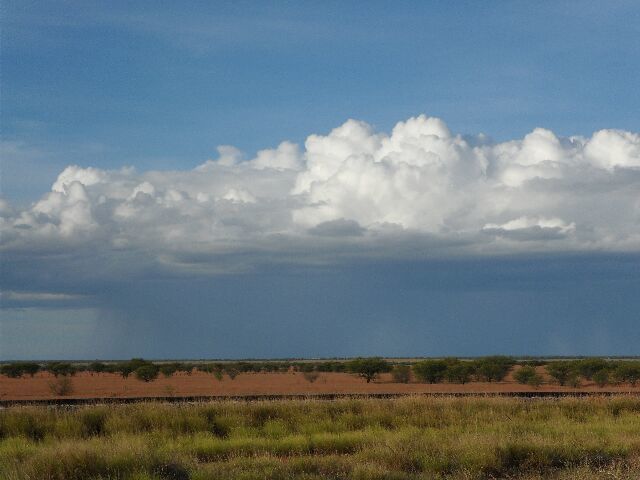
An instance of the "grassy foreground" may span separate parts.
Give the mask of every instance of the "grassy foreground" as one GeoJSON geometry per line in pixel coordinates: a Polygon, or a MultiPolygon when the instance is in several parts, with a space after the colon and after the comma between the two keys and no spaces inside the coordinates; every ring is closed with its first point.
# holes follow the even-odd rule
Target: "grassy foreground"
{"type": "Polygon", "coordinates": [[[529,400],[508,398],[445,398],[409,397],[387,400],[369,399],[239,402],[230,401],[195,404],[161,404],[153,403],[72,408],[16,407],[0,411],[0,478],[5,479],[337,479],[525,478],[594,479],[599,478],[640,479],[640,397],[529,400]]]}

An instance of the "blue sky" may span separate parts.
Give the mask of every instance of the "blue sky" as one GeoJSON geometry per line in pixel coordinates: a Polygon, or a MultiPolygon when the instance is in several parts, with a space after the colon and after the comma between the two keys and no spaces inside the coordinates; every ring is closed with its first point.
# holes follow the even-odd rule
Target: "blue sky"
{"type": "Polygon", "coordinates": [[[300,143],[310,133],[324,133],[350,118],[361,119],[386,131],[396,122],[421,113],[444,118],[454,131],[471,134],[484,133],[498,140],[517,138],[542,125],[561,135],[589,134],[603,127],[637,131],[640,106],[640,50],[638,46],[640,15],[636,2],[398,2],[367,2],[366,9],[360,2],[193,2],[187,8],[181,3],[109,2],[9,2],[4,5],[2,64],[2,137],[26,143],[31,161],[5,159],[3,189],[5,197],[31,201],[46,191],[62,168],[71,163],[109,168],[134,165],[141,169],[193,167],[215,154],[215,146],[228,143],[251,153],[289,139],[300,143]]]}
{"type": "Polygon", "coordinates": [[[2,17],[2,192],[4,229],[0,358],[170,356],[228,357],[381,354],[405,355],[509,353],[636,354],[640,277],[640,142],[640,8],[636,2],[192,2],[6,2],[2,17]],[[242,151],[225,158],[216,147],[229,144],[242,151]],[[342,174],[325,176],[326,167],[340,161],[342,174]],[[445,138],[447,147],[424,140],[426,134],[445,138]],[[289,144],[261,159],[257,152],[278,147],[284,140],[289,144]],[[408,180],[405,164],[415,167],[416,180],[408,180]],[[430,164],[434,154],[443,162],[438,169],[430,164]],[[447,128],[428,118],[441,117],[447,128]],[[369,124],[344,123],[352,118],[369,124]]]}

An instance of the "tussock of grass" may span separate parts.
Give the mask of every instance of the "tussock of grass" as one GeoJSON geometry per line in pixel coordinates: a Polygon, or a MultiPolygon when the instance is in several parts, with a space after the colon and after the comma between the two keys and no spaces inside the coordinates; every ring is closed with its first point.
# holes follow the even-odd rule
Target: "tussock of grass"
{"type": "Polygon", "coordinates": [[[536,401],[502,398],[442,398],[410,397],[389,400],[371,399],[320,401],[227,402],[177,405],[151,403],[73,408],[18,407],[0,411],[0,478],[12,480],[41,479],[209,479],[226,478],[309,479],[320,478],[347,479],[401,479],[580,478],[640,478],[640,398],[629,397],[547,400],[536,401]]]}

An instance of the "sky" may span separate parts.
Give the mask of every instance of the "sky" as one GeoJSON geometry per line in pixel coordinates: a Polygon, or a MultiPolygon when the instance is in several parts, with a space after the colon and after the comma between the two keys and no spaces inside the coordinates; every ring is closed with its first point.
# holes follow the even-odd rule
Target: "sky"
{"type": "Polygon", "coordinates": [[[640,6],[635,2],[367,2],[366,9],[361,2],[84,2],[5,1],[1,11],[0,359],[222,358],[485,355],[640,355],[640,50],[640,6]]]}

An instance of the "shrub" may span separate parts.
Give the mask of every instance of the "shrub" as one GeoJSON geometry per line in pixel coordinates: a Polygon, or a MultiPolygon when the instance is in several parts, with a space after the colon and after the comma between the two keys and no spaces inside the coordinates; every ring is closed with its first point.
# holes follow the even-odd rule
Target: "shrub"
{"type": "Polygon", "coordinates": [[[445,376],[446,380],[450,383],[454,383],[465,384],[470,380],[473,373],[475,369],[470,363],[466,362],[457,362],[459,363],[450,364],[445,372],[445,376]]]}
{"type": "Polygon", "coordinates": [[[50,382],[49,382],[48,386],[52,394],[56,396],[67,396],[73,394],[73,385],[71,379],[67,376],[62,376],[50,382]]]}
{"type": "Polygon", "coordinates": [[[122,377],[126,379],[133,372],[132,368],[128,362],[124,362],[117,365],[116,370],[122,377]]]}
{"type": "Polygon", "coordinates": [[[593,381],[601,388],[605,386],[609,383],[609,373],[607,369],[601,369],[593,374],[592,377],[593,381]]]}
{"type": "Polygon", "coordinates": [[[41,367],[38,363],[30,362],[23,362],[22,364],[22,368],[25,374],[29,374],[32,378],[36,373],[40,371],[41,367]]]}
{"type": "Polygon", "coordinates": [[[341,362],[329,361],[324,362],[318,362],[316,365],[316,370],[320,372],[338,372],[344,370],[344,364],[341,362]]]}
{"type": "Polygon", "coordinates": [[[215,367],[213,364],[200,364],[196,366],[196,370],[202,372],[207,373],[211,373],[214,371],[215,367]]]}
{"type": "Polygon", "coordinates": [[[393,381],[397,383],[409,383],[410,379],[411,372],[411,368],[406,365],[396,365],[391,372],[393,381]]]}
{"type": "Polygon", "coordinates": [[[159,372],[163,374],[167,378],[172,376],[173,374],[177,372],[178,368],[176,364],[174,363],[171,363],[167,364],[163,364],[159,366],[159,372]]]}
{"type": "Polygon", "coordinates": [[[581,386],[581,382],[580,377],[576,371],[572,371],[569,376],[566,382],[566,384],[573,388],[578,388],[581,386]]]}
{"type": "Polygon", "coordinates": [[[36,363],[32,362],[14,362],[3,365],[0,369],[0,373],[8,377],[13,378],[21,378],[24,374],[28,374],[32,377],[41,369],[40,365],[36,363]]]}
{"type": "Polygon", "coordinates": [[[319,377],[319,372],[315,371],[305,371],[304,373],[303,371],[303,376],[308,382],[312,383],[316,381],[319,377]]]}
{"type": "Polygon", "coordinates": [[[269,362],[262,364],[262,371],[265,372],[270,373],[274,372],[278,370],[278,366],[275,363],[269,362]]]}
{"type": "Polygon", "coordinates": [[[596,372],[609,368],[609,363],[605,360],[601,358],[587,358],[575,362],[575,366],[580,375],[586,379],[591,380],[596,372]]]}
{"type": "Polygon", "coordinates": [[[223,378],[223,370],[219,368],[216,368],[213,372],[214,377],[219,381],[221,381],[223,378]]]}
{"type": "Polygon", "coordinates": [[[391,365],[385,360],[379,357],[373,357],[371,358],[359,358],[349,362],[349,370],[354,373],[363,378],[369,383],[377,377],[381,373],[391,371],[391,365]]]}
{"type": "Polygon", "coordinates": [[[108,364],[104,364],[104,373],[119,373],[118,366],[118,364],[114,363],[106,363],[108,364]]]}
{"type": "Polygon", "coordinates": [[[477,360],[473,363],[476,369],[476,373],[479,379],[491,382],[495,381],[498,382],[504,379],[515,362],[513,358],[505,356],[489,356],[477,360]]]}
{"type": "Polygon", "coordinates": [[[194,364],[190,363],[186,363],[176,362],[175,364],[178,371],[186,373],[187,375],[191,375],[193,371],[194,367],[194,364]]]}
{"type": "Polygon", "coordinates": [[[548,374],[558,382],[562,386],[566,384],[572,375],[575,376],[577,372],[574,365],[570,362],[564,361],[555,361],[548,364],[545,368],[548,374]]]}
{"type": "Polygon", "coordinates": [[[77,368],[73,365],[69,363],[65,362],[52,362],[47,365],[46,369],[56,377],[61,376],[73,376],[77,372],[77,368]]]}
{"type": "Polygon", "coordinates": [[[523,360],[519,362],[518,363],[522,366],[530,366],[534,367],[543,366],[547,365],[547,361],[543,360],[523,360]]]}
{"type": "Polygon", "coordinates": [[[226,369],[225,367],[225,372],[229,377],[232,381],[233,380],[238,376],[240,372],[237,368],[231,367],[227,367],[226,369]]]}
{"type": "Polygon", "coordinates": [[[96,362],[92,362],[88,365],[87,370],[93,372],[97,373],[101,373],[106,371],[106,366],[104,363],[95,361],[96,362]]]}
{"type": "Polygon", "coordinates": [[[638,381],[640,381],[640,362],[625,362],[627,361],[619,363],[613,372],[613,376],[616,381],[624,383],[628,383],[632,386],[635,386],[638,381]]]}
{"type": "Polygon", "coordinates": [[[540,375],[536,373],[535,375],[530,378],[527,384],[532,387],[534,388],[538,388],[543,382],[543,377],[540,375]]]}
{"type": "Polygon", "coordinates": [[[136,371],[140,367],[148,365],[152,365],[152,363],[141,358],[134,358],[129,361],[122,362],[117,365],[116,370],[120,373],[123,378],[127,378],[130,374],[136,371]]]}
{"type": "Polygon", "coordinates": [[[0,373],[10,378],[20,378],[24,373],[24,372],[18,363],[11,363],[3,365],[0,369],[0,373]]]}
{"type": "Polygon", "coordinates": [[[413,372],[420,381],[428,383],[439,383],[444,379],[446,370],[447,370],[448,366],[447,362],[443,360],[426,360],[415,363],[413,366],[413,372]]]}
{"type": "Polygon", "coordinates": [[[525,365],[517,370],[514,374],[514,377],[517,382],[521,384],[526,384],[534,387],[538,387],[542,382],[542,377],[538,374],[533,366],[525,365]]]}
{"type": "Polygon", "coordinates": [[[135,375],[137,379],[145,382],[149,382],[154,380],[157,378],[159,371],[158,367],[152,364],[148,364],[138,367],[135,371],[135,375]]]}
{"type": "Polygon", "coordinates": [[[86,437],[96,436],[104,434],[108,411],[104,409],[99,408],[92,408],[80,410],[78,413],[81,424],[82,435],[86,437]]]}
{"type": "Polygon", "coordinates": [[[155,476],[160,479],[165,480],[189,480],[190,478],[189,472],[183,465],[173,462],[168,463],[162,463],[155,466],[152,470],[155,476]]]}
{"type": "Polygon", "coordinates": [[[253,362],[246,362],[242,361],[244,362],[237,362],[234,367],[242,373],[257,372],[259,372],[261,369],[260,365],[252,363],[253,362]]]}

